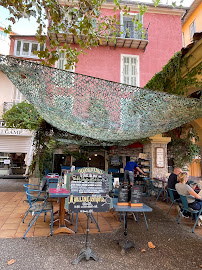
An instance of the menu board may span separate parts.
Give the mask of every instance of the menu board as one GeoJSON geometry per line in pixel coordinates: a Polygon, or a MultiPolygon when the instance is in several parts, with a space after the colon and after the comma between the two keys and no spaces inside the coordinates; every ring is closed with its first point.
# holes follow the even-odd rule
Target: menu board
{"type": "Polygon", "coordinates": [[[81,168],[69,174],[68,178],[70,182],[69,212],[104,212],[109,211],[110,207],[110,203],[111,201],[109,195],[108,196],[109,190],[109,175],[103,171],[97,168],[81,168]]]}
{"type": "Polygon", "coordinates": [[[142,201],[142,192],[140,188],[141,187],[135,186],[134,185],[131,189],[131,207],[134,206],[143,206],[142,201]]]}
{"type": "Polygon", "coordinates": [[[126,185],[122,185],[119,187],[118,194],[118,201],[117,205],[129,205],[129,196],[128,198],[129,193],[128,186],[126,185]]]}
{"type": "Polygon", "coordinates": [[[89,172],[90,173],[84,172],[86,173],[82,173],[74,172],[70,177],[70,187],[71,193],[77,193],[81,194],[88,193],[98,193],[96,194],[104,193],[108,193],[109,191],[109,180],[108,175],[89,172]]]}
{"type": "Polygon", "coordinates": [[[80,212],[81,213],[90,212],[88,213],[97,212],[108,212],[111,200],[109,196],[110,195],[99,195],[89,194],[88,196],[86,195],[75,195],[71,194],[69,198],[69,212],[72,213],[72,212],[76,213],[80,212]]]}

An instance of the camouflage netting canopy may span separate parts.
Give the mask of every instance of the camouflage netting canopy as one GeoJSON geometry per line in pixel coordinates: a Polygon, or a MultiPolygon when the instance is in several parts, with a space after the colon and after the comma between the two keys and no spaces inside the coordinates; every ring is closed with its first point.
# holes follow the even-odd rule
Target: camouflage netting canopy
{"type": "Polygon", "coordinates": [[[41,65],[36,63],[7,56],[0,56],[0,69],[12,82],[26,98],[31,103],[32,103],[42,117],[50,124],[54,127],[54,132],[58,139],[68,143],[76,143],[82,145],[127,145],[139,139],[144,138],[168,131],[184,124],[192,121],[202,116],[202,101],[169,94],[163,92],[150,90],[119,83],[109,81],[41,65]]]}

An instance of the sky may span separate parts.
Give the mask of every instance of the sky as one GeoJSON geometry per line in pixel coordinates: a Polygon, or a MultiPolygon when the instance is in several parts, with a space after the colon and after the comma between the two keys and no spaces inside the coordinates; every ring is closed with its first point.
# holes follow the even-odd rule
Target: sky
{"type": "MultiPolygon", "coordinates": [[[[34,18],[29,19],[31,20],[26,19],[22,19],[18,22],[13,25],[12,24],[11,22],[7,20],[7,19],[9,15],[9,11],[6,9],[0,6],[0,26],[5,27],[7,27],[10,23],[12,26],[12,31],[16,33],[16,34],[27,35],[35,35],[36,33],[37,25],[34,18]]],[[[160,3],[163,4],[168,4],[170,5],[175,1],[177,5],[180,5],[180,1],[178,0],[161,0],[160,3]]],[[[183,2],[183,6],[188,7],[190,6],[193,1],[194,0],[184,0],[183,2]]],[[[148,3],[153,1],[150,0],[139,0],[139,1],[148,3]]]]}

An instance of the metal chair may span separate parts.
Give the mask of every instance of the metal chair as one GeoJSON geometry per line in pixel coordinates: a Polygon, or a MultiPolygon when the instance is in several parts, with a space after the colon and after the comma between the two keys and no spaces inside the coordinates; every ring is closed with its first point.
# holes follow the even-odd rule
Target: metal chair
{"type": "Polygon", "coordinates": [[[155,183],[159,184],[155,181],[154,180],[150,180],[150,197],[152,193],[152,192],[156,194],[157,194],[157,199],[156,197],[155,204],[156,204],[160,196],[163,192],[166,192],[166,200],[168,203],[167,191],[163,186],[163,185],[160,187],[154,184],[155,183]]]}
{"type": "Polygon", "coordinates": [[[179,224],[183,213],[186,211],[186,212],[190,212],[192,216],[194,213],[195,217],[195,221],[194,225],[192,229],[192,233],[194,233],[195,228],[200,216],[202,212],[202,208],[199,210],[195,210],[189,207],[188,204],[187,200],[187,196],[181,195],[180,194],[180,198],[182,203],[182,211],[180,215],[178,220],[178,224],[179,224]]]}
{"type": "MultiPolygon", "coordinates": [[[[181,206],[180,205],[180,201],[181,203],[180,198],[176,199],[174,197],[174,193],[172,192],[178,192],[174,189],[168,188],[167,191],[168,189],[168,193],[169,195],[171,200],[171,204],[167,212],[167,215],[169,213],[171,208],[173,205],[174,204],[181,206]]],[[[178,219],[178,216],[177,217],[178,219]]]]}
{"type": "MultiPolygon", "coordinates": [[[[28,194],[26,192],[30,190],[37,190],[38,194],[39,195],[34,197],[33,199],[32,197],[32,203],[39,201],[42,201],[46,198],[43,196],[41,196],[41,192],[42,192],[40,189],[40,185],[35,184],[31,184],[27,183],[28,184],[24,184],[25,191],[26,195],[28,194]]],[[[23,220],[23,224],[25,219],[29,213],[29,212],[31,205],[29,204],[29,207],[24,216],[22,222],[23,220]]],[[[29,203],[29,200],[28,196],[26,197],[28,198],[23,201],[29,203]]],[[[35,194],[36,195],[36,191],[35,194]]]]}
{"type": "Polygon", "coordinates": [[[39,190],[29,189],[26,192],[27,197],[29,202],[30,207],[29,208],[29,213],[31,213],[33,217],[32,218],[28,226],[29,226],[24,235],[23,237],[24,239],[26,235],[36,221],[40,214],[44,213],[44,221],[45,223],[45,218],[47,213],[50,212],[51,214],[51,236],[53,233],[53,207],[52,203],[47,202],[48,196],[46,192],[44,192],[40,191],[40,197],[39,194],[39,190]],[[44,200],[40,201],[36,201],[40,198],[39,197],[44,200]]]}

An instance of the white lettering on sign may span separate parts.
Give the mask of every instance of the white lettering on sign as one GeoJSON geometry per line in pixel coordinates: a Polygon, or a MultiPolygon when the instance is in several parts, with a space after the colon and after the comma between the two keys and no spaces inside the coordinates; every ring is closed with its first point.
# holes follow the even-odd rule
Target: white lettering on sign
{"type": "Polygon", "coordinates": [[[20,136],[18,135],[23,136],[32,136],[32,132],[28,130],[22,129],[6,128],[0,128],[0,135],[16,135],[20,136]]]}
{"type": "Polygon", "coordinates": [[[164,154],[164,149],[159,147],[160,148],[156,148],[156,167],[163,168],[165,166],[164,161],[164,157],[165,159],[164,154]]]}
{"type": "Polygon", "coordinates": [[[97,168],[91,168],[87,167],[86,169],[86,167],[84,168],[78,169],[78,172],[81,173],[87,173],[91,172],[92,173],[93,172],[102,174],[103,172],[103,171],[97,168]]]}

